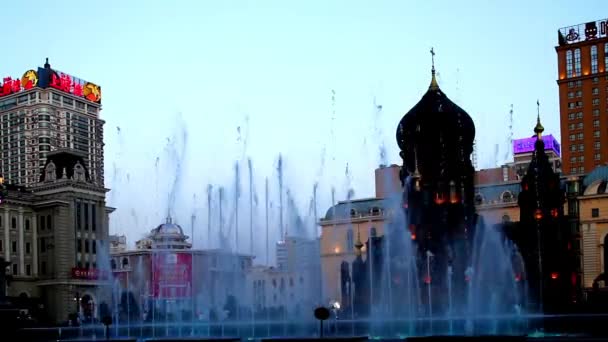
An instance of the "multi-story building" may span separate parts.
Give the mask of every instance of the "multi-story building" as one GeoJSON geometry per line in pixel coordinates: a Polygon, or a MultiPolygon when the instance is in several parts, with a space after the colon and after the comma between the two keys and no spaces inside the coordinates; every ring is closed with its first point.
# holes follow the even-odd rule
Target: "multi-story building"
{"type": "Polygon", "coordinates": [[[558,80],[560,104],[561,133],[563,149],[563,173],[568,175],[588,173],[596,167],[608,162],[608,72],[608,19],[605,19],[558,29],[558,45],[556,49],[558,60],[558,80]]]}
{"type": "Polygon", "coordinates": [[[104,121],[99,118],[101,107],[101,88],[90,82],[86,82],[62,72],[52,69],[47,59],[44,67],[26,71],[21,78],[4,77],[0,90],[0,141],[1,145],[0,166],[0,173],[4,176],[6,183],[27,186],[33,186],[40,182],[41,171],[44,166],[49,152],[64,149],[82,156],[92,182],[100,186],[104,185],[103,170],[103,129],[104,121]]]}
{"type": "Polygon", "coordinates": [[[108,242],[108,219],[113,209],[105,205],[105,194],[109,190],[92,181],[84,160],[81,156],[65,152],[49,152],[40,179],[36,186],[28,187],[8,185],[8,194],[0,207],[0,249],[4,255],[4,259],[10,262],[9,269],[13,277],[7,292],[9,297],[25,297],[34,299],[43,305],[47,317],[37,317],[44,321],[59,323],[67,320],[69,314],[81,313],[84,317],[93,318],[98,317],[97,305],[110,302],[107,284],[109,267],[107,263],[109,253],[108,242]]]}
{"type": "Polygon", "coordinates": [[[115,299],[119,297],[120,319],[126,319],[127,315],[132,320],[159,320],[167,316],[167,312],[194,312],[197,320],[203,320],[217,318],[237,318],[235,308],[226,309],[230,297],[236,299],[236,305],[242,308],[251,304],[241,294],[246,291],[245,282],[248,271],[252,266],[252,256],[231,253],[227,251],[217,249],[207,250],[194,250],[180,226],[168,218],[167,222],[151,230],[150,234],[138,241],[134,250],[124,250],[116,249],[111,255],[110,267],[118,284],[113,287],[115,299]],[[123,303],[126,298],[131,298],[129,306],[123,303]]]}

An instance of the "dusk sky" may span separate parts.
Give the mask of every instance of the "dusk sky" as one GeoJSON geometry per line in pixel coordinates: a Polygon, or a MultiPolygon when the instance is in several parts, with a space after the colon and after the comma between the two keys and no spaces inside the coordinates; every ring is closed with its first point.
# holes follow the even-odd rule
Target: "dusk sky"
{"type": "MultiPolygon", "coordinates": [[[[96,2],[74,1],[4,1],[0,8],[0,19],[4,26],[0,71],[3,76],[21,76],[24,71],[43,65],[47,56],[53,68],[101,85],[103,93],[101,117],[105,120],[106,185],[109,205],[118,208],[111,218],[111,233],[126,234],[131,245],[164,219],[171,201],[172,214],[190,235],[190,215],[196,214],[195,245],[206,246],[206,184],[222,185],[232,192],[234,162],[241,161],[242,191],[248,190],[246,157],[252,158],[259,209],[255,212],[256,229],[263,229],[264,177],[269,176],[273,204],[278,201],[275,165],[279,152],[285,158],[285,185],[293,194],[301,212],[306,215],[314,183],[319,181],[319,213],[324,214],[331,202],[330,189],[335,186],[337,200],[343,200],[351,187],[357,198],[374,196],[373,170],[380,163],[379,146],[386,145],[387,163],[401,163],[395,139],[396,124],[429,87],[431,64],[429,49],[434,46],[440,86],[446,94],[472,116],[477,128],[478,166],[485,169],[509,160],[509,108],[514,107],[513,137],[530,137],[536,118],[538,98],[545,132],[559,136],[559,121],[556,55],[557,28],[599,19],[606,1],[586,1],[580,4],[569,1],[228,1],[105,1],[96,2]],[[344,176],[347,163],[351,176],[344,176]]],[[[243,211],[247,209],[248,194],[242,196],[243,211]]],[[[278,239],[278,228],[274,224],[270,233],[278,239]]]]}

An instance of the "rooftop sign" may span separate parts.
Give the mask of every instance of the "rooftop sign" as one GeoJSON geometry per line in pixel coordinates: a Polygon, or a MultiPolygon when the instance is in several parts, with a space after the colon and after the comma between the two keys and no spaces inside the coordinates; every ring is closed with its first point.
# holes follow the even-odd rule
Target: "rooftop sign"
{"type": "Polygon", "coordinates": [[[558,42],[560,46],[591,40],[608,37],[608,19],[604,19],[595,21],[568,27],[560,28],[558,31],[558,42]]]}
{"type": "Polygon", "coordinates": [[[44,88],[53,88],[96,103],[101,103],[101,88],[97,85],[90,82],[84,81],[68,74],[48,68],[40,68],[39,66],[38,70],[29,70],[25,72],[21,78],[14,79],[10,77],[4,77],[0,86],[0,97],[6,96],[37,87],[44,88]]]}
{"type": "MultiPolygon", "coordinates": [[[[513,151],[514,155],[532,152],[534,151],[534,146],[537,139],[534,135],[534,137],[514,140],[513,143],[513,151]]],[[[555,152],[560,157],[561,153],[560,145],[555,138],[551,135],[541,136],[545,146],[545,151],[551,150],[555,152]]]]}

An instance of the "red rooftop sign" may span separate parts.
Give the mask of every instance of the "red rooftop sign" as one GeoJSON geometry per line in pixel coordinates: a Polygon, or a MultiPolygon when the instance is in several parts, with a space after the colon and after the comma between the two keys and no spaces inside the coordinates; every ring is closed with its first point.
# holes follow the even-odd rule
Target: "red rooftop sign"
{"type": "Polygon", "coordinates": [[[86,82],[68,74],[54,70],[49,68],[38,68],[38,71],[32,70],[26,71],[20,79],[14,79],[10,77],[3,78],[0,87],[0,97],[6,96],[37,87],[44,88],[50,87],[75,96],[83,98],[92,102],[101,103],[101,88],[97,85],[90,82],[86,82]]]}

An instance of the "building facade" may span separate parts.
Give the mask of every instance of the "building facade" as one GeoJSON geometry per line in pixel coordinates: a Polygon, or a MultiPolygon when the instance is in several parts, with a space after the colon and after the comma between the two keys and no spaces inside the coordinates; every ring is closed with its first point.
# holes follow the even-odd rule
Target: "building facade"
{"type": "Polygon", "coordinates": [[[113,208],[107,207],[105,201],[106,189],[92,181],[82,157],[66,152],[50,152],[47,157],[40,181],[33,187],[8,186],[8,194],[0,209],[0,246],[5,259],[11,263],[9,269],[13,277],[7,292],[9,297],[23,297],[34,298],[43,306],[47,316],[38,318],[49,323],[60,323],[67,320],[69,314],[79,313],[91,320],[98,317],[97,306],[109,302],[107,263],[109,253],[108,238],[108,220],[113,208]]]}
{"type": "Polygon", "coordinates": [[[49,152],[59,150],[68,150],[83,157],[83,164],[88,170],[91,182],[100,186],[104,185],[103,130],[104,121],[100,119],[101,101],[101,88],[90,82],[86,82],[59,71],[52,69],[47,60],[43,67],[26,71],[21,78],[4,77],[0,90],[0,140],[1,144],[0,173],[4,176],[6,184],[16,184],[26,186],[34,186],[40,182],[41,171],[44,166],[49,152]]]}
{"type": "Polygon", "coordinates": [[[608,162],[608,75],[607,71],[608,63],[608,19],[605,19],[558,29],[558,44],[556,48],[558,64],[558,78],[557,82],[559,89],[561,133],[563,149],[563,170],[565,175],[582,174],[588,173],[595,168],[608,162]]]}
{"type": "Polygon", "coordinates": [[[232,307],[230,298],[234,299],[234,303],[242,313],[244,307],[249,307],[249,301],[242,294],[247,290],[245,286],[248,272],[252,265],[253,256],[236,254],[221,250],[194,250],[179,225],[169,220],[152,230],[149,235],[137,242],[134,250],[115,249],[111,256],[110,266],[113,274],[114,283],[112,287],[113,297],[120,312],[114,312],[118,320],[124,321],[128,318],[133,321],[142,321],[188,320],[192,319],[203,320],[234,319],[238,317],[237,309],[232,307]]]}

